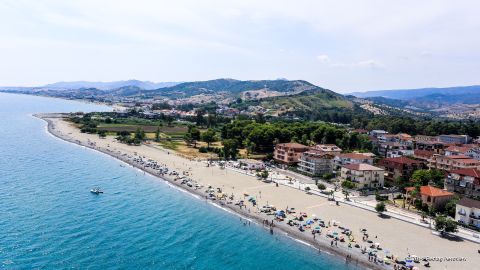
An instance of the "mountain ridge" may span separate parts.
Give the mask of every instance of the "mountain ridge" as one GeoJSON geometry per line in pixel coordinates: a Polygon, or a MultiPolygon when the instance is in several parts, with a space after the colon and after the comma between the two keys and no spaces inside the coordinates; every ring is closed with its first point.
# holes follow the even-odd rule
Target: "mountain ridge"
{"type": "Polygon", "coordinates": [[[473,94],[477,93],[480,94],[480,85],[473,85],[469,86],[464,86],[442,87],[432,87],[422,88],[404,89],[382,90],[376,90],[361,92],[353,92],[348,94],[363,98],[370,97],[382,97],[394,99],[407,100],[430,95],[435,94],[452,95],[473,94]]]}

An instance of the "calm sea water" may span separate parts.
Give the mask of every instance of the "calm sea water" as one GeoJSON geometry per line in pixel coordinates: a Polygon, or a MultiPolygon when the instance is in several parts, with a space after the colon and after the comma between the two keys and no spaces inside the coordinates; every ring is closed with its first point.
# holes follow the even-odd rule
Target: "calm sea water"
{"type": "Polygon", "coordinates": [[[120,162],[102,154],[59,140],[47,134],[44,122],[29,115],[38,112],[61,112],[103,110],[108,108],[95,105],[63,100],[0,93],[0,269],[7,269],[298,269],[347,269],[342,261],[327,255],[321,255],[309,248],[285,237],[270,234],[258,226],[244,226],[237,217],[169,186],[164,182],[128,167],[120,167],[120,162]],[[89,188],[99,185],[107,192],[101,196],[91,195],[89,188]]]}

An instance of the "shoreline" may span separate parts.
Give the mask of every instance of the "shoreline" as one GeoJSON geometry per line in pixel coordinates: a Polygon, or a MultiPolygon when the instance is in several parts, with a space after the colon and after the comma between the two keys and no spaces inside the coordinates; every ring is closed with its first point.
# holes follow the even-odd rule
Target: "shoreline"
{"type": "MultiPolygon", "coordinates": [[[[273,229],[273,234],[281,234],[294,241],[311,247],[323,254],[334,256],[336,260],[340,260],[353,267],[364,269],[393,269],[394,261],[391,265],[378,264],[368,261],[367,255],[361,253],[359,248],[334,247],[329,244],[330,238],[325,238],[325,232],[314,240],[308,231],[302,233],[295,227],[290,227],[284,222],[275,222],[273,229]],[[347,263],[346,257],[351,256],[347,263]]],[[[87,143],[67,137],[57,129],[54,122],[49,118],[63,118],[64,114],[33,114],[33,116],[46,122],[47,132],[53,136],[64,141],[88,148],[107,155],[129,165],[165,182],[175,188],[188,193],[203,201],[206,193],[199,189],[190,188],[185,185],[182,185],[172,177],[167,175],[161,175],[156,171],[149,167],[145,167],[129,159],[125,156],[114,152],[108,149],[91,145],[87,143]]],[[[216,200],[204,199],[209,203],[239,217],[253,222],[265,229],[268,233],[269,227],[264,224],[265,220],[271,221],[272,217],[267,215],[241,209],[237,205],[226,203],[220,200],[216,200]]]]}

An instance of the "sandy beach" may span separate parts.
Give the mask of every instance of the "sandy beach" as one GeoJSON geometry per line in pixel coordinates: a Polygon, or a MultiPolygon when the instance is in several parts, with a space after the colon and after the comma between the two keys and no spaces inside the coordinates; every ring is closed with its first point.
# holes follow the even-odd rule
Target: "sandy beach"
{"type": "MultiPolygon", "coordinates": [[[[392,218],[381,218],[375,213],[345,204],[337,205],[323,197],[307,194],[303,191],[282,185],[277,186],[273,183],[266,183],[258,180],[254,177],[216,166],[209,166],[206,161],[187,159],[152,143],[133,146],[119,143],[112,137],[101,139],[98,135],[82,133],[68,122],[62,120],[62,115],[36,115],[48,123],[48,131],[53,135],[64,140],[97,150],[123,161],[195,194],[204,199],[207,194],[204,190],[209,186],[222,189],[222,193],[233,199],[211,201],[262,225],[266,219],[270,224],[274,217],[260,212],[258,207],[265,205],[274,205],[278,209],[295,208],[296,213],[305,212],[309,220],[315,216],[332,225],[328,228],[322,228],[321,234],[314,237],[309,229],[302,233],[296,226],[290,226],[283,222],[274,221],[273,233],[286,233],[321,250],[340,256],[344,259],[349,255],[353,258],[348,261],[353,265],[361,265],[365,268],[378,269],[393,269],[393,265],[388,265],[368,261],[368,254],[361,254],[361,248],[347,247],[348,241],[337,243],[338,247],[332,244],[332,238],[326,237],[327,231],[342,233],[340,227],[349,228],[358,244],[368,249],[371,244],[362,240],[361,229],[367,229],[370,241],[381,244],[382,249],[377,251],[378,257],[384,257],[387,252],[402,260],[410,254],[422,258],[426,257],[435,258],[443,261],[430,261],[431,269],[474,269],[480,262],[479,245],[465,240],[450,240],[438,236],[429,229],[392,218]],[[204,188],[189,187],[178,180],[178,176],[162,174],[157,170],[133,160],[140,158],[144,161],[150,160],[156,164],[166,167],[190,178],[204,188]],[[257,206],[248,203],[244,194],[255,197],[257,206]],[[234,202],[245,199],[245,207],[241,208],[234,202]],[[333,220],[337,221],[337,226],[333,226],[333,220]]],[[[414,264],[420,269],[426,269],[422,263],[414,264]]],[[[269,234],[270,225],[263,225],[269,234]]],[[[288,215],[286,221],[294,216],[288,215]]]]}

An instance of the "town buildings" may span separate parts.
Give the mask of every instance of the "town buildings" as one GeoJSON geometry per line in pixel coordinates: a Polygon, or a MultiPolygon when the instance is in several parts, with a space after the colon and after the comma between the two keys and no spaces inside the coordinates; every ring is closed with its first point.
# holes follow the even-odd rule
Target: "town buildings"
{"type": "Polygon", "coordinates": [[[480,170],[469,168],[467,169],[459,169],[450,171],[445,180],[445,186],[447,190],[468,196],[476,196],[474,197],[480,196],[480,170]]]}
{"type": "Polygon", "coordinates": [[[389,158],[385,158],[381,160],[379,164],[385,169],[386,176],[385,176],[387,180],[393,181],[397,178],[402,178],[406,180],[410,178],[414,171],[419,169],[423,169],[424,165],[423,162],[406,157],[402,156],[402,157],[389,158]]]}
{"type": "Polygon", "coordinates": [[[460,223],[478,228],[480,228],[480,201],[474,200],[467,198],[461,198],[457,205],[456,204],[455,220],[460,223]]]}
{"type": "Polygon", "coordinates": [[[373,165],[373,157],[367,154],[359,153],[343,153],[345,154],[340,154],[334,157],[334,164],[337,169],[344,165],[351,164],[358,164],[363,163],[371,165],[373,165]]]}
{"type": "Polygon", "coordinates": [[[333,154],[326,152],[313,148],[301,154],[298,165],[298,170],[309,175],[315,176],[319,176],[328,173],[332,173],[334,168],[333,158],[335,157],[333,154]]]}
{"type": "Polygon", "coordinates": [[[421,186],[419,194],[414,198],[412,196],[412,192],[416,187],[407,187],[406,190],[407,199],[413,200],[420,199],[423,203],[433,207],[436,209],[442,209],[448,201],[449,201],[453,198],[454,194],[445,190],[441,189],[431,186],[421,186]]]}
{"type": "Polygon", "coordinates": [[[314,146],[310,149],[312,149],[320,151],[324,153],[328,153],[333,155],[337,155],[341,153],[342,149],[337,146],[334,144],[319,144],[314,146]]]}
{"type": "Polygon", "coordinates": [[[480,169],[480,161],[476,160],[464,155],[452,155],[448,156],[438,155],[434,155],[432,158],[428,160],[428,168],[434,168],[446,171],[450,171],[455,170],[467,168],[475,168],[480,169]]]}
{"type": "Polygon", "coordinates": [[[310,147],[297,143],[280,143],[282,144],[277,144],[275,145],[274,154],[273,156],[275,161],[288,165],[292,165],[298,163],[298,161],[302,153],[308,151],[310,147]]]}
{"type": "Polygon", "coordinates": [[[444,143],[463,144],[467,144],[470,142],[472,138],[470,136],[466,135],[439,135],[438,138],[439,141],[444,143]]]}
{"type": "Polygon", "coordinates": [[[366,164],[360,163],[362,164],[349,164],[342,166],[341,171],[341,176],[340,176],[343,181],[350,181],[355,183],[359,189],[366,188],[374,188],[383,187],[384,183],[384,169],[370,165],[371,164],[366,164]]]}

